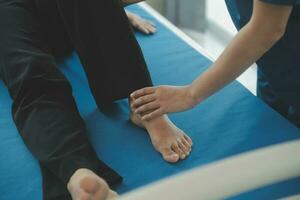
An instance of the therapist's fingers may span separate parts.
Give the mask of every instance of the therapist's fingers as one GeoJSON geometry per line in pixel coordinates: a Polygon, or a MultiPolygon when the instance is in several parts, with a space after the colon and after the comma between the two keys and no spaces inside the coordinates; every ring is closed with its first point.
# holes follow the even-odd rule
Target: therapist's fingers
{"type": "Polygon", "coordinates": [[[155,88],[153,87],[148,87],[141,89],[134,92],[129,96],[135,99],[140,98],[138,97],[144,96],[149,94],[153,94],[155,92],[155,88]]]}
{"type": "Polygon", "coordinates": [[[141,113],[143,113],[158,109],[160,108],[159,104],[156,102],[152,102],[148,103],[139,107],[139,108],[134,111],[136,114],[141,113]]]}
{"type": "Polygon", "coordinates": [[[165,114],[161,108],[154,110],[151,112],[142,116],[141,119],[144,120],[149,121],[155,118],[163,115],[164,114],[165,114]]]}
{"type": "Polygon", "coordinates": [[[146,95],[138,98],[133,101],[132,100],[131,107],[134,109],[139,108],[141,106],[151,102],[155,101],[156,97],[154,94],[149,94],[151,95],[146,95]]]}

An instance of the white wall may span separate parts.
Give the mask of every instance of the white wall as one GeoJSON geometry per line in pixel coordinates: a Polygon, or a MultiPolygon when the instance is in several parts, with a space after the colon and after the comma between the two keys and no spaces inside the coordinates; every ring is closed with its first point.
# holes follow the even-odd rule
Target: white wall
{"type": "Polygon", "coordinates": [[[165,0],[147,0],[145,1],[159,12],[162,14],[166,13],[165,12],[165,0]]]}
{"type": "Polygon", "coordinates": [[[233,24],[229,14],[226,7],[225,0],[207,0],[206,3],[206,14],[207,20],[208,20],[214,23],[227,31],[231,34],[234,35],[236,32],[236,30],[233,24]]]}

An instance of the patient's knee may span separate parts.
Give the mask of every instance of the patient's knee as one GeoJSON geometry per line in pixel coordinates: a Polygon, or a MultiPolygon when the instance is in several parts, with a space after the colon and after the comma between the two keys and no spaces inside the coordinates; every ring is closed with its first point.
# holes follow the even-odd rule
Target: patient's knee
{"type": "Polygon", "coordinates": [[[72,95],[71,87],[67,80],[58,68],[53,58],[49,56],[26,56],[28,57],[17,58],[6,67],[4,75],[5,77],[5,82],[8,88],[10,94],[14,102],[14,107],[18,107],[22,104],[23,105],[28,105],[41,99],[54,98],[59,100],[60,96],[68,96],[72,95]]]}

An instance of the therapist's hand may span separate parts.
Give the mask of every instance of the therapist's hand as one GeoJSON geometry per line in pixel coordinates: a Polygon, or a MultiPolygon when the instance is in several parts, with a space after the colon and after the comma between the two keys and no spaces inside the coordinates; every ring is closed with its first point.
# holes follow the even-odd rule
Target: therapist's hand
{"type": "Polygon", "coordinates": [[[180,86],[182,87],[174,86],[159,86],[157,87],[149,87],[133,92],[131,95],[132,100],[131,107],[134,113],[139,114],[142,118],[142,120],[150,120],[157,117],[167,113],[184,111],[191,108],[195,106],[197,102],[193,96],[191,91],[190,86],[180,86]]]}
{"type": "Polygon", "coordinates": [[[153,34],[157,31],[156,30],[155,24],[150,21],[146,20],[135,14],[131,12],[127,11],[126,12],[127,16],[129,20],[129,21],[134,28],[143,33],[148,35],[149,34],[153,34]]]}

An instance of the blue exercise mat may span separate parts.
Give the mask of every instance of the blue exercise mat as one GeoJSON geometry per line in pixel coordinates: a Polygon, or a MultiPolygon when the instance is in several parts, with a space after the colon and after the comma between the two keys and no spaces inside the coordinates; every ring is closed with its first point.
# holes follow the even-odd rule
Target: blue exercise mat
{"type": "MultiPolygon", "coordinates": [[[[98,110],[92,96],[85,76],[77,56],[75,54],[60,65],[63,71],[72,84],[75,98],[81,114],[87,125],[90,139],[100,158],[117,171],[124,177],[124,182],[116,188],[118,192],[123,193],[168,176],[221,159],[247,151],[300,138],[299,130],[267,106],[236,81],[194,109],[186,112],[170,115],[171,119],[181,128],[191,136],[194,142],[194,150],[189,158],[177,164],[169,164],[163,161],[159,153],[154,150],[145,131],[132,125],[128,120],[129,112],[127,100],[117,102],[104,113],[98,110]]],[[[0,200],[39,200],[42,196],[40,171],[37,162],[26,148],[17,131],[11,117],[11,100],[4,85],[0,81],[0,200]]],[[[211,61],[192,48],[171,31],[138,6],[131,6],[130,10],[156,23],[158,31],[154,36],[147,36],[137,33],[137,37],[144,52],[153,80],[155,84],[170,84],[181,85],[189,83],[211,65],[211,61]]],[[[289,195],[296,194],[300,188],[300,179],[296,179],[277,184],[241,195],[233,199],[272,199],[289,195]]]]}

